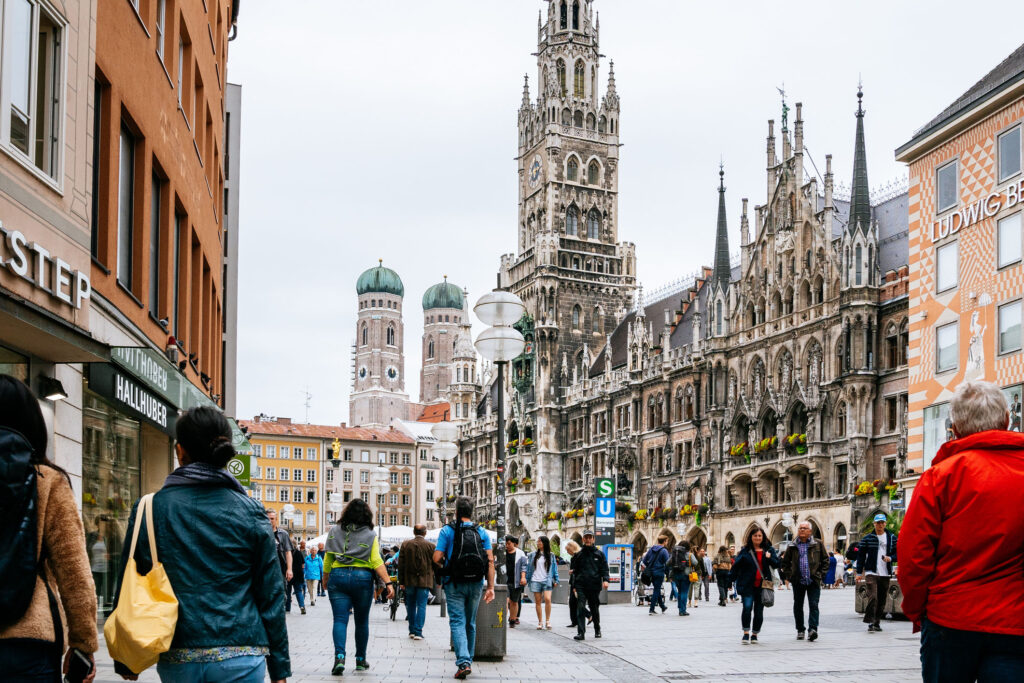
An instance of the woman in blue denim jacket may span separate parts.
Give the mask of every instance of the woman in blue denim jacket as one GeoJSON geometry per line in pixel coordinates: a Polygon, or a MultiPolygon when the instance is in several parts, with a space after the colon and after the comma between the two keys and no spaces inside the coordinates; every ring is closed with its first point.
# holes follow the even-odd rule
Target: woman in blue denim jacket
{"type": "Polygon", "coordinates": [[[549,539],[545,536],[540,536],[537,540],[536,550],[530,554],[527,560],[526,575],[529,589],[533,595],[538,621],[537,630],[551,629],[550,620],[552,606],[551,597],[553,586],[560,584],[556,559],[551,552],[549,539]]]}

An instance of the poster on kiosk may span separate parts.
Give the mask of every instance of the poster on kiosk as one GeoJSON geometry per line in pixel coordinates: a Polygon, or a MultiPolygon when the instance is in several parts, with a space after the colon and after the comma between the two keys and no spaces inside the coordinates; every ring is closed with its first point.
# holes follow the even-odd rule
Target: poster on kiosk
{"type": "Polygon", "coordinates": [[[610,578],[608,591],[632,591],[634,578],[633,565],[633,546],[629,544],[609,544],[604,547],[610,578]]]}

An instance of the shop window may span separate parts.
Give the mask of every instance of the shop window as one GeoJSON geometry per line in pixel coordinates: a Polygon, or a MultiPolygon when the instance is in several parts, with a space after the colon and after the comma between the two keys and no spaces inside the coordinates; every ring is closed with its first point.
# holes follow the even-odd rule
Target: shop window
{"type": "Polygon", "coordinates": [[[956,369],[958,365],[958,326],[957,321],[936,327],[936,372],[943,372],[956,369]]]}
{"type": "Polygon", "coordinates": [[[1020,262],[1022,257],[1022,214],[1018,212],[999,221],[997,229],[997,257],[998,269],[1006,266],[1020,262]]]}
{"type": "Polygon", "coordinates": [[[1020,173],[1021,169],[1021,126],[1017,126],[1000,135],[998,139],[999,182],[1002,182],[1020,173]]]}
{"type": "Polygon", "coordinates": [[[936,192],[937,204],[937,211],[942,212],[957,205],[957,177],[958,163],[954,161],[936,170],[936,180],[937,188],[936,192]]]}
{"type": "Polygon", "coordinates": [[[958,283],[959,253],[958,249],[959,243],[955,241],[936,248],[936,281],[937,293],[941,293],[956,287],[958,283]]]}
{"type": "Polygon", "coordinates": [[[1021,350],[1022,301],[1018,300],[998,307],[998,353],[1003,354],[1021,350]]]}

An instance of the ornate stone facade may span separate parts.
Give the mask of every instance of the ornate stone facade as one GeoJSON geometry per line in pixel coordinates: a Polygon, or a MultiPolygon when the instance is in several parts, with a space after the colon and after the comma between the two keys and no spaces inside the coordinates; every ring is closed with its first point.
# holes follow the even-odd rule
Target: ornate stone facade
{"type": "Polygon", "coordinates": [[[589,3],[551,2],[539,30],[540,96],[533,104],[526,87],[519,115],[519,254],[502,256],[500,282],[524,300],[528,314],[519,325],[527,339],[527,352],[511,364],[506,384],[507,434],[498,436],[493,408],[499,388],[487,379],[477,418],[463,426],[459,465],[462,490],[477,499],[481,519],[495,519],[500,508],[494,485],[494,453],[503,441],[508,450],[508,529],[521,535],[574,536],[592,525],[593,478],[608,475],[619,482],[619,500],[649,514],[621,514],[617,537],[645,548],[661,529],[704,545],[738,541],[757,522],[779,543],[794,519],[809,519],[829,546],[840,544],[881,501],[853,494],[857,481],[895,477],[905,455],[906,366],[907,194],[871,203],[867,185],[862,108],[857,108],[853,191],[849,201],[835,197],[830,155],[821,187],[805,168],[802,107],[797,103],[792,132],[784,104],[779,156],[772,121],[767,141],[767,197],[750,217],[742,200],[740,260],[730,265],[724,181],[720,184],[718,234],[713,268],[704,268],[684,287],[646,301],[636,293],[634,247],[617,240],[617,158],[619,106],[612,73],[601,105],[595,97],[598,29],[589,3]],[[547,520],[546,513],[581,510],[569,520],[547,520]],[[689,504],[702,513],[679,515],[689,504]]]}

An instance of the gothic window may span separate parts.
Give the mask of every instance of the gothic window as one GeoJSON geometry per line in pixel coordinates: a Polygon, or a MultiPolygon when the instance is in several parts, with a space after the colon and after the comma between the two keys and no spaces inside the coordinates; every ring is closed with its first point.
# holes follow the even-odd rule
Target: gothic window
{"type": "MultiPolygon", "coordinates": [[[[556,70],[559,86],[559,90],[561,97],[565,97],[566,93],[566,65],[563,59],[558,59],[556,63],[556,70]]],[[[562,123],[565,123],[564,119],[562,123]]]]}
{"type": "Polygon", "coordinates": [[[859,287],[862,283],[862,247],[858,244],[855,249],[855,284],[859,287]]]}
{"type": "Polygon", "coordinates": [[[574,69],[574,97],[578,99],[583,99],[585,96],[585,66],[583,60],[581,59],[576,61],[574,69]]]}
{"type": "Polygon", "coordinates": [[[716,335],[720,335],[723,334],[722,317],[722,304],[721,300],[716,302],[715,318],[716,330],[716,335]]]}
{"type": "Polygon", "coordinates": [[[602,115],[598,122],[598,131],[601,133],[605,133],[607,129],[607,116],[602,115]]]}
{"type": "Polygon", "coordinates": [[[684,407],[684,420],[692,421],[694,417],[694,401],[692,385],[688,385],[685,392],[684,407]]]}
{"type": "Polygon", "coordinates": [[[395,346],[395,331],[394,327],[389,325],[387,329],[386,336],[386,343],[391,346],[395,346]]]}
{"type": "Polygon", "coordinates": [[[568,17],[568,10],[567,3],[563,0],[560,5],[560,29],[563,30],[567,29],[568,17]]]}
{"type": "Polygon", "coordinates": [[[897,330],[894,324],[890,324],[886,331],[885,340],[885,355],[888,369],[896,368],[900,365],[899,350],[899,343],[897,330]]]}
{"type": "Polygon", "coordinates": [[[873,245],[869,245],[868,248],[867,276],[867,284],[872,284],[872,276],[874,269],[874,254],[873,245]]]}
{"type": "Polygon", "coordinates": [[[589,212],[587,218],[587,237],[590,239],[599,239],[599,212],[593,207],[589,212]]]}
{"type": "Polygon", "coordinates": [[[615,133],[616,135],[616,123],[614,119],[610,119],[610,133],[614,135],[615,133]]]}
{"type": "Polygon", "coordinates": [[[820,275],[815,278],[814,295],[814,304],[822,304],[824,297],[824,283],[823,279],[820,275]]]}
{"type": "Polygon", "coordinates": [[[580,29],[580,21],[579,17],[580,13],[580,5],[578,0],[573,3],[572,17],[573,19],[573,29],[578,30],[580,29]]]}
{"type": "Polygon", "coordinates": [[[572,314],[572,329],[580,329],[581,309],[577,304],[573,309],[572,314]]]}
{"type": "MultiPolygon", "coordinates": [[[[574,236],[578,234],[578,229],[579,215],[578,210],[574,205],[567,208],[565,223],[565,229],[566,235],[574,236]]],[[[572,160],[570,160],[570,165],[572,164],[572,160]]]]}
{"type": "Polygon", "coordinates": [[[567,160],[566,171],[566,179],[574,182],[578,180],[579,168],[579,163],[574,155],[567,160]]]}
{"type": "Polygon", "coordinates": [[[361,331],[361,343],[364,347],[368,342],[368,327],[364,324],[361,331]]]}
{"type": "Polygon", "coordinates": [[[592,313],[591,324],[591,332],[594,334],[600,334],[600,329],[601,311],[599,307],[595,307],[592,313]]]}
{"type": "Polygon", "coordinates": [[[565,107],[562,111],[561,121],[562,125],[568,126],[572,125],[572,111],[565,107]]]}
{"type": "Polygon", "coordinates": [[[899,339],[899,365],[906,365],[908,361],[909,333],[908,330],[907,321],[905,320],[900,324],[899,339]]]}
{"type": "Polygon", "coordinates": [[[845,437],[847,425],[846,421],[847,417],[847,408],[845,402],[840,402],[836,408],[835,421],[836,419],[836,428],[835,437],[845,437]]]}
{"type": "Polygon", "coordinates": [[[600,170],[598,162],[595,160],[591,160],[588,167],[588,183],[593,185],[598,183],[600,170]]]}
{"type": "Polygon", "coordinates": [[[584,120],[582,111],[577,110],[574,115],[573,125],[578,128],[583,128],[584,124],[584,120]]]}
{"type": "Polygon", "coordinates": [[[588,113],[586,117],[586,128],[591,131],[595,130],[596,124],[596,119],[593,113],[588,113]]]}
{"type": "Polygon", "coordinates": [[[433,339],[428,339],[427,356],[428,359],[433,359],[435,356],[435,345],[433,339]]]}

